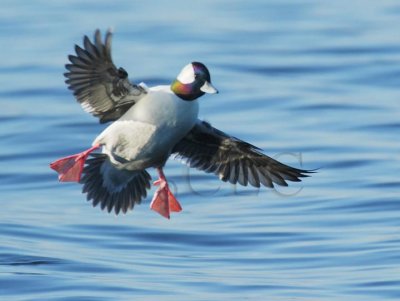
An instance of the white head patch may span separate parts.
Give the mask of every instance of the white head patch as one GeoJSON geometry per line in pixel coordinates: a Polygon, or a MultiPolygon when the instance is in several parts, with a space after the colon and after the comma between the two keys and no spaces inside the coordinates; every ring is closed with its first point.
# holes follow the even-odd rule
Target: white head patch
{"type": "Polygon", "coordinates": [[[192,64],[188,64],[182,69],[177,78],[182,84],[187,84],[191,83],[195,81],[195,77],[194,70],[192,64]]]}

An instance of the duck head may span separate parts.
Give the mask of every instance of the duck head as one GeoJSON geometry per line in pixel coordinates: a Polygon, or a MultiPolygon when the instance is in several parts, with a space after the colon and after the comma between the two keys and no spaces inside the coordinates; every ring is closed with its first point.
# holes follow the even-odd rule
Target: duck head
{"type": "Polygon", "coordinates": [[[172,82],[171,86],[171,90],[179,97],[184,100],[189,101],[194,100],[206,93],[214,94],[219,92],[211,83],[210,73],[205,65],[199,62],[192,62],[184,67],[181,71],[176,79],[172,82]]]}

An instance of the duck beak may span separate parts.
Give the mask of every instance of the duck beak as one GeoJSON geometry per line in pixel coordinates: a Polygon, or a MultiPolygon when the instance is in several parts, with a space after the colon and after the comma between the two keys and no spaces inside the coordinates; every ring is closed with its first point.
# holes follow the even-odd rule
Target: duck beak
{"type": "Polygon", "coordinates": [[[206,81],[205,82],[201,88],[200,86],[200,90],[203,92],[211,94],[215,94],[219,92],[218,91],[210,82],[206,81]]]}

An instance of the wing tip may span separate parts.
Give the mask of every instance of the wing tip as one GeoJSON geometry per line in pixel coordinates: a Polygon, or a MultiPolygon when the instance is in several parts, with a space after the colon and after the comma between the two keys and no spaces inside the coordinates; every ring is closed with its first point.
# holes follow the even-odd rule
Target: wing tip
{"type": "Polygon", "coordinates": [[[320,168],[317,168],[313,169],[308,169],[310,170],[304,169],[298,169],[296,170],[300,173],[299,177],[303,178],[310,177],[313,175],[311,174],[316,174],[320,168]]]}

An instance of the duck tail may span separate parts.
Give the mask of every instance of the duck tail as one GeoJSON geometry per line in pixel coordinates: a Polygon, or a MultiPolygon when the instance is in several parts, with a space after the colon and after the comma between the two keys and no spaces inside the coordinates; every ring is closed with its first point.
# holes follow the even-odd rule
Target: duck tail
{"type": "Polygon", "coordinates": [[[113,211],[118,215],[121,211],[125,214],[128,210],[132,210],[135,204],[139,204],[147,195],[147,191],[150,187],[151,178],[146,170],[132,171],[124,169],[117,169],[110,161],[109,157],[104,154],[91,154],[90,158],[86,160],[86,164],[83,170],[83,174],[80,183],[84,185],[82,191],[87,194],[87,200],[92,202],[94,207],[100,204],[100,208],[109,212],[113,211]]]}

